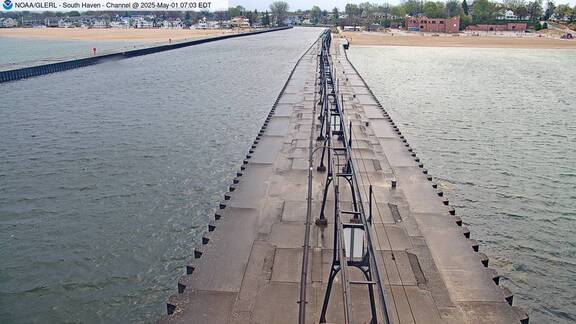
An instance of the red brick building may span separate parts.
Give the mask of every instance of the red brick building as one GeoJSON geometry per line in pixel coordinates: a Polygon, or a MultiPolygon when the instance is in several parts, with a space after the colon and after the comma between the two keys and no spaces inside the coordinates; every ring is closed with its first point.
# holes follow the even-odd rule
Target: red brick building
{"type": "Polygon", "coordinates": [[[484,32],[497,31],[499,32],[504,31],[517,31],[522,32],[527,29],[527,23],[507,23],[505,24],[480,24],[467,26],[466,29],[468,31],[486,31],[484,32]]]}
{"type": "Polygon", "coordinates": [[[408,31],[426,32],[447,33],[458,33],[460,26],[460,17],[456,16],[451,18],[429,18],[425,16],[419,17],[406,17],[405,24],[408,31]]]}

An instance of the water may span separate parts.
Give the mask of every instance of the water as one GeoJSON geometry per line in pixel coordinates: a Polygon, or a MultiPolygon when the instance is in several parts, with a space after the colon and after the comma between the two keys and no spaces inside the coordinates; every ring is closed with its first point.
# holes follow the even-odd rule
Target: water
{"type": "Polygon", "coordinates": [[[440,184],[472,233],[472,237],[480,242],[480,249],[490,257],[490,264],[506,277],[502,284],[513,290],[516,304],[528,306],[532,323],[574,323],[576,319],[576,127],[576,88],[572,85],[576,77],[576,51],[564,50],[482,49],[395,47],[353,47],[349,51],[350,58],[422,159],[432,175],[440,180],[440,184]]]}
{"type": "Polygon", "coordinates": [[[13,65],[37,62],[35,63],[50,62],[67,58],[72,58],[76,56],[88,56],[92,55],[92,48],[96,47],[99,54],[107,52],[129,49],[136,47],[141,47],[145,43],[135,42],[113,41],[115,42],[97,41],[56,40],[6,37],[0,37],[0,67],[8,68],[13,65]]]}
{"type": "Polygon", "coordinates": [[[298,58],[320,33],[319,29],[303,29],[277,32],[211,43],[78,69],[0,85],[0,323],[52,323],[73,322],[98,323],[152,322],[165,314],[165,302],[170,294],[176,293],[177,278],[184,273],[184,267],[226,189],[298,58]]]}

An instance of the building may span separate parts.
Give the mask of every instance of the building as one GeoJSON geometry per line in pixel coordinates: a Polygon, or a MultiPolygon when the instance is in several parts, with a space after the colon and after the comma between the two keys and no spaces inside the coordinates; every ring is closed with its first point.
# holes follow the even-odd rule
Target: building
{"type": "Polygon", "coordinates": [[[237,16],[239,17],[233,17],[230,21],[230,23],[231,27],[236,28],[250,28],[250,24],[249,19],[242,16],[237,16]]]}
{"type": "Polygon", "coordinates": [[[407,31],[420,32],[443,33],[458,33],[460,28],[460,16],[455,16],[451,18],[429,18],[425,16],[419,17],[406,17],[405,23],[407,31]]]}
{"type": "Polygon", "coordinates": [[[302,24],[302,20],[303,20],[301,16],[294,14],[290,15],[288,15],[284,20],[284,24],[291,26],[299,25],[302,24]]]}
{"type": "MultiPolygon", "coordinates": [[[[191,29],[219,29],[221,28],[221,24],[217,21],[211,21],[206,19],[208,18],[204,17],[200,19],[196,25],[191,26],[191,29]]],[[[222,22],[223,25],[227,22],[222,22]]]]}
{"type": "Polygon", "coordinates": [[[60,19],[58,22],[58,27],[61,28],[70,28],[75,27],[73,23],[70,20],[66,19],[60,19]]]}
{"type": "Polygon", "coordinates": [[[107,20],[103,19],[97,19],[93,22],[92,27],[93,28],[109,28],[110,26],[107,20]]]}
{"type": "Polygon", "coordinates": [[[471,25],[466,27],[466,31],[474,31],[495,32],[500,32],[511,31],[524,32],[527,28],[527,23],[508,23],[504,24],[483,24],[471,25]]]}
{"type": "Polygon", "coordinates": [[[154,25],[152,21],[147,20],[142,17],[137,17],[139,18],[134,19],[132,23],[132,25],[134,28],[141,29],[149,29],[154,27],[154,25]]]}
{"type": "Polygon", "coordinates": [[[162,21],[161,27],[165,29],[182,29],[184,26],[183,22],[179,19],[171,20],[173,19],[170,19],[162,21]]]}
{"type": "Polygon", "coordinates": [[[13,28],[18,26],[18,22],[16,19],[10,18],[6,18],[1,20],[0,21],[0,27],[5,28],[13,28]]]}

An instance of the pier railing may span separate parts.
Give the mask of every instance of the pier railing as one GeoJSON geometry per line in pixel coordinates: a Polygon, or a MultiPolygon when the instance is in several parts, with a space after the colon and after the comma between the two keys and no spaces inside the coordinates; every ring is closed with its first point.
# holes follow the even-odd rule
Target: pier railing
{"type": "MultiPolygon", "coordinates": [[[[353,323],[355,318],[352,312],[351,285],[365,285],[368,289],[368,296],[370,303],[371,323],[377,323],[380,315],[382,323],[390,323],[385,296],[385,291],[380,275],[374,246],[371,235],[371,217],[367,217],[364,207],[356,170],[352,156],[352,125],[346,125],[343,104],[343,96],[340,92],[339,85],[330,55],[331,35],[328,31],[322,35],[322,45],[319,57],[318,81],[320,99],[318,105],[321,106],[319,117],[321,122],[320,133],[317,139],[322,145],[311,151],[310,172],[312,171],[312,157],[316,150],[322,150],[320,164],[317,168],[317,172],[326,172],[326,177],[320,214],[316,221],[316,226],[327,226],[328,220],[325,213],[329,191],[333,191],[334,199],[334,209],[333,228],[334,234],[332,263],[319,321],[324,324],[336,276],[340,273],[342,288],[344,323],[353,323]],[[352,200],[352,210],[344,210],[341,205],[342,186],[349,189],[352,200]],[[366,280],[362,281],[352,281],[347,273],[349,267],[355,267],[362,272],[366,280]],[[374,297],[376,291],[378,298],[374,297]]],[[[303,300],[301,293],[299,324],[305,324],[305,292],[303,300]]],[[[301,281],[301,290],[305,291],[306,281],[301,281]]],[[[303,256],[307,256],[308,248],[305,243],[303,256]]],[[[310,203],[311,197],[311,188],[309,187],[308,198],[310,203]]],[[[310,217],[310,209],[307,209],[307,221],[310,217]]],[[[373,201],[371,195],[368,200],[373,201]]]]}

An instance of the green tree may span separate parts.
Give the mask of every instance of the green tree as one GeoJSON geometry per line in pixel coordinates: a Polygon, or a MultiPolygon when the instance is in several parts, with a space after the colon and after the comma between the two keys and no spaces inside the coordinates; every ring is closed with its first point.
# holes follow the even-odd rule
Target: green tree
{"type": "Polygon", "coordinates": [[[403,6],[405,11],[408,15],[415,16],[415,15],[423,13],[422,6],[422,2],[418,0],[408,0],[404,2],[403,1],[402,6],[403,6]]]}
{"type": "Polygon", "coordinates": [[[229,17],[231,18],[243,15],[245,8],[241,6],[238,6],[234,7],[230,7],[228,11],[229,17]]]}
{"type": "Polygon", "coordinates": [[[493,3],[488,0],[475,0],[474,3],[472,12],[473,22],[478,23],[484,23],[488,22],[494,18],[495,14],[495,7],[493,3]]]}
{"type": "Polygon", "coordinates": [[[444,16],[444,3],[440,2],[435,2],[429,1],[424,4],[423,11],[424,15],[430,18],[443,18],[444,16]]]}
{"type": "Polygon", "coordinates": [[[529,15],[531,20],[534,20],[542,16],[543,11],[542,4],[542,0],[534,0],[530,2],[529,2],[527,6],[528,14],[529,15]]]}
{"type": "Polygon", "coordinates": [[[396,6],[394,6],[391,10],[391,15],[395,17],[396,19],[405,17],[407,13],[404,6],[400,5],[396,6]]]}
{"type": "Polygon", "coordinates": [[[270,5],[270,9],[275,19],[276,25],[280,26],[284,25],[284,20],[286,19],[288,10],[289,10],[289,6],[287,2],[283,1],[275,1],[277,2],[274,2],[270,5]]]}
{"type": "Polygon", "coordinates": [[[268,12],[266,9],[265,13],[262,18],[262,25],[267,26],[271,25],[270,24],[270,17],[268,12]]]}
{"type": "Polygon", "coordinates": [[[572,16],[573,12],[572,8],[567,4],[560,4],[555,8],[554,13],[556,18],[561,20],[565,20],[565,19],[569,20],[572,16]]]}
{"type": "Polygon", "coordinates": [[[462,10],[460,3],[456,0],[450,0],[446,2],[445,7],[445,16],[447,17],[451,17],[458,16],[461,14],[462,10]]]}
{"type": "Polygon", "coordinates": [[[335,23],[337,23],[339,19],[339,11],[337,7],[334,7],[332,11],[333,21],[335,23]]]}
{"type": "Polygon", "coordinates": [[[313,6],[310,10],[310,12],[311,20],[313,24],[317,24],[319,23],[322,16],[322,12],[320,8],[317,6],[313,6]]]}
{"type": "Polygon", "coordinates": [[[460,30],[463,30],[472,23],[472,20],[470,16],[468,15],[462,14],[460,17],[460,30]]]}
{"type": "Polygon", "coordinates": [[[469,7],[466,0],[463,0],[462,4],[462,8],[465,15],[468,16],[470,14],[469,9],[469,7]]]}
{"type": "Polygon", "coordinates": [[[350,4],[346,4],[345,9],[345,13],[349,16],[359,16],[361,12],[361,11],[358,6],[358,5],[348,3],[350,4]]]}

